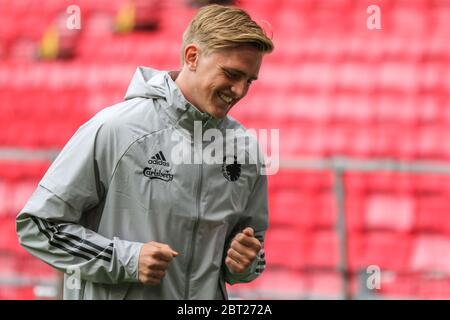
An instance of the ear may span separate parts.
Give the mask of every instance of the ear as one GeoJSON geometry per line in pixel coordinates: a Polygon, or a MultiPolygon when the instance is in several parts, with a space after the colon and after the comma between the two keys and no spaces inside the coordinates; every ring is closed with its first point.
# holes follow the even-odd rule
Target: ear
{"type": "Polygon", "coordinates": [[[194,44],[188,44],[185,48],[184,52],[184,56],[185,64],[188,68],[189,70],[194,71],[196,70],[200,53],[200,49],[198,45],[194,44]]]}

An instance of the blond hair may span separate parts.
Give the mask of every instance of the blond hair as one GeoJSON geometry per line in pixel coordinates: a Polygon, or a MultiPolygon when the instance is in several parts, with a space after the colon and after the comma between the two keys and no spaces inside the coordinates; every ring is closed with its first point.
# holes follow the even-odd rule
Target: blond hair
{"type": "Polygon", "coordinates": [[[248,13],[239,8],[219,5],[211,5],[201,8],[192,20],[183,35],[182,58],[182,63],[184,63],[184,51],[187,45],[193,43],[199,45],[206,53],[222,49],[234,48],[244,45],[249,45],[254,47],[264,53],[269,53],[273,51],[274,46],[270,38],[268,38],[263,29],[250,17],[248,13]]]}

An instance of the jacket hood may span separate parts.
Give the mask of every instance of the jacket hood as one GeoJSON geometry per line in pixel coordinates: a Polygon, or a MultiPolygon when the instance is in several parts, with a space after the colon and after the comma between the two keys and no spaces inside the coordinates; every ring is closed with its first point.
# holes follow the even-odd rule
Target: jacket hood
{"type": "Polygon", "coordinates": [[[138,97],[147,98],[164,98],[168,97],[167,93],[173,90],[167,80],[168,73],[164,71],[159,71],[151,68],[145,67],[138,67],[131,81],[125,96],[125,100],[127,100],[138,97]]]}

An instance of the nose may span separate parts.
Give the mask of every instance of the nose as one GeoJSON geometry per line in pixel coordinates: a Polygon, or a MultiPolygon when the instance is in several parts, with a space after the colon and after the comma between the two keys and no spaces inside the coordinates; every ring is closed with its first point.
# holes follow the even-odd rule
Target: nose
{"type": "Polygon", "coordinates": [[[232,85],[231,90],[235,96],[236,99],[240,99],[246,95],[248,90],[248,84],[244,81],[238,81],[240,82],[236,82],[232,85]]]}

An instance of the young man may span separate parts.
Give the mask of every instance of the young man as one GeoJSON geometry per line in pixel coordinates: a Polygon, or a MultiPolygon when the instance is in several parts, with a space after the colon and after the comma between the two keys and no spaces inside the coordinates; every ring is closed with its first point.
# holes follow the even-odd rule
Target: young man
{"type": "MultiPolygon", "coordinates": [[[[139,67],[126,94],[125,101],[100,112],[78,130],[49,169],[29,201],[17,217],[17,230],[21,244],[32,254],[65,273],[64,299],[227,299],[225,283],[247,282],[256,278],[264,268],[263,241],[268,224],[267,193],[267,180],[259,163],[224,162],[219,164],[179,163],[174,160],[174,149],[181,145],[195,158],[199,152],[194,138],[196,126],[204,130],[215,129],[224,134],[226,130],[243,128],[226,114],[247,93],[251,82],[257,78],[264,54],[272,51],[273,45],[258,25],[243,11],[237,8],[214,5],[201,9],[191,22],[183,37],[182,68],[179,72],[165,72],[139,67]]],[[[242,144],[237,144],[237,153],[249,153],[242,144]]],[[[226,153],[224,158],[237,156],[226,153]]],[[[200,155],[204,146],[200,141],[200,155]]]]}

